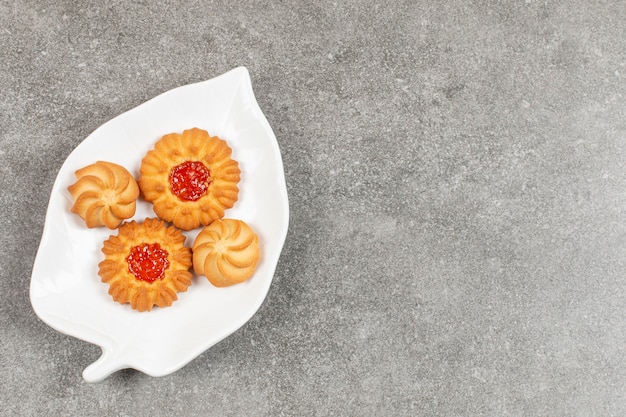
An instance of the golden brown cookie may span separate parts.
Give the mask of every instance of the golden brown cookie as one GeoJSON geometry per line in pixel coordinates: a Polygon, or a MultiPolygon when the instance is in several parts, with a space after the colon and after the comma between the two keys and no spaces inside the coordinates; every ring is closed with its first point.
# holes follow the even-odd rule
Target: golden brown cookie
{"type": "Polygon", "coordinates": [[[258,237],[254,231],[244,221],[232,219],[218,219],[202,230],[197,236],[193,245],[193,264],[195,272],[199,275],[204,275],[215,286],[222,287],[240,283],[250,278],[253,274],[260,256],[258,237]]]}
{"type": "Polygon", "coordinates": [[[122,222],[135,214],[136,206],[136,201],[139,195],[139,190],[137,182],[126,168],[110,162],[100,161],[75,171],[77,181],[67,188],[74,200],[71,210],[85,220],[86,226],[90,228],[105,226],[111,229],[117,228],[122,222]]]}
{"type": "Polygon", "coordinates": [[[223,217],[226,209],[231,208],[238,199],[240,170],[237,162],[231,158],[232,150],[225,141],[199,128],[185,130],[182,134],[174,133],[164,135],[142,159],[138,184],[145,199],[153,204],[154,211],[159,218],[172,223],[180,229],[189,230],[210,224],[213,220],[223,217]]]}
{"type": "Polygon", "coordinates": [[[165,223],[158,219],[146,219],[143,223],[127,222],[119,226],[118,236],[112,236],[105,241],[102,250],[106,258],[99,264],[99,274],[102,281],[109,284],[109,293],[114,300],[122,304],[129,303],[133,309],[140,311],[150,311],[154,305],[161,307],[168,307],[178,298],[176,293],[186,291],[191,282],[192,274],[189,270],[192,265],[191,249],[184,245],[185,237],[180,230],[172,226],[167,227],[165,223]]]}

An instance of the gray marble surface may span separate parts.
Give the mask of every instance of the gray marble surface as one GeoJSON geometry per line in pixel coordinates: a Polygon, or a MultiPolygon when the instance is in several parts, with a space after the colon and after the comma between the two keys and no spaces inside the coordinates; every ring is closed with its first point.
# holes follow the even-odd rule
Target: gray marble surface
{"type": "Polygon", "coordinates": [[[1,173],[0,224],[0,416],[435,416],[626,416],[626,1],[466,1],[228,2],[123,1],[103,2],[0,1],[0,165],[1,173]],[[247,66],[260,105],[273,128],[281,148],[290,200],[290,228],[270,292],[258,312],[245,326],[170,376],[155,378],[126,369],[97,384],[84,383],[80,372],[101,355],[98,347],[53,330],[36,317],[29,300],[29,282],[53,182],[65,158],[88,135],[106,121],[171,88],[211,78],[238,66],[247,66]]]}

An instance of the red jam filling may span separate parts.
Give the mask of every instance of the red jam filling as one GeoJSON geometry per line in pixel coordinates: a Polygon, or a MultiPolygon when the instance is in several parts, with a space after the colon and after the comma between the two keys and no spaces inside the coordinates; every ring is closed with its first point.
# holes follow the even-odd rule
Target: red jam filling
{"type": "Polygon", "coordinates": [[[134,275],[136,279],[151,283],[164,277],[165,273],[169,266],[168,252],[162,248],[158,243],[142,243],[142,244],[132,247],[130,253],[126,259],[128,266],[130,272],[134,275]]]}
{"type": "Polygon", "coordinates": [[[170,171],[169,178],[170,186],[173,193],[180,199],[186,201],[195,201],[205,195],[211,182],[209,169],[201,162],[197,161],[186,161],[176,166],[170,171]]]}

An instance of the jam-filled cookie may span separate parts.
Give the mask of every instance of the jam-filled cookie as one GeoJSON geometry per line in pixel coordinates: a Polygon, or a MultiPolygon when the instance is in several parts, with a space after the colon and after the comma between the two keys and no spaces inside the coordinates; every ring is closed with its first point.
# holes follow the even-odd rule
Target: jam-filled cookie
{"type": "Polygon", "coordinates": [[[177,293],[186,291],[191,282],[192,274],[189,270],[192,265],[191,249],[184,245],[185,237],[179,229],[167,225],[159,219],[146,219],[142,224],[134,221],[124,223],[119,227],[117,236],[111,236],[105,241],[102,250],[106,258],[99,264],[99,273],[101,280],[109,285],[109,293],[114,300],[122,304],[130,303],[131,308],[140,311],[150,311],[154,306],[165,307],[170,306],[178,298],[177,293]]]}
{"type": "Polygon", "coordinates": [[[160,219],[170,222],[180,229],[189,230],[208,225],[213,221],[223,217],[226,209],[231,208],[238,199],[240,175],[239,163],[231,158],[232,150],[225,141],[199,128],[192,128],[181,133],[170,133],[161,138],[142,160],[138,182],[141,191],[145,199],[153,204],[154,211],[160,219]]]}

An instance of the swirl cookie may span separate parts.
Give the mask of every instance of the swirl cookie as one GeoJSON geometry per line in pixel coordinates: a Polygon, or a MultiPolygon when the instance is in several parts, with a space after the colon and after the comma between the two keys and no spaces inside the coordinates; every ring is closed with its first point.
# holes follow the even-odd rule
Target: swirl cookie
{"type": "Polygon", "coordinates": [[[252,276],[260,256],[258,237],[252,229],[243,221],[232,219],[218,219],[202,230],[195,239],[192,250],[193,254],[193,265],[195,272],[199,275],[204,275],[214,286],[223,287],[243,282],[252,276]]]}
{"type": "Polygon", "coordinates": [[[99,161],[80,169],[75,172],[77,181],[67,188],[74,200],[71,211],[83,218],[88,228],[105,226],[111,229],[117,228],[122,222],[135,214],[136,206],[136,201],[139,195],[139,187],[135,180],[128,170],[121,166],[110,162],[99,161]]]}
{"type": "Polygon", "coordinates": [[[111,236],[104,242],[102,250],[106,258],[98,264],[101,281],[110,285],[108,292],[114,300],[122,304],[130,303],[131,308],[140,311],[150,311],[154,306],[165,307],[170,306],[178,298],[176,293],[186,291],[191,282],[192,275],[189,270],[192,265],[191,249],[184,245],[185,237],[180,230],[172,226],[166,227],[165,223],[158,219],[146,219],[143,223],[127,222],[119,227],[117,236],[111,236]]]}
{"type": "Polygon", "coordinates": [[[181,134],[173,133],[163,136],[145,156],[142,160],[138,182],[141,191],[145,199],[153,204],[154,211],[159,218],[172,223],[180,229],[189,230],[208,225],[215,220],[223,217],[226,209],[231,208],[238,199],[240,170],[237,162],[231,158],[232,150],[225,141],[201,129],[194,128],[185,131],[181,134]]]}

